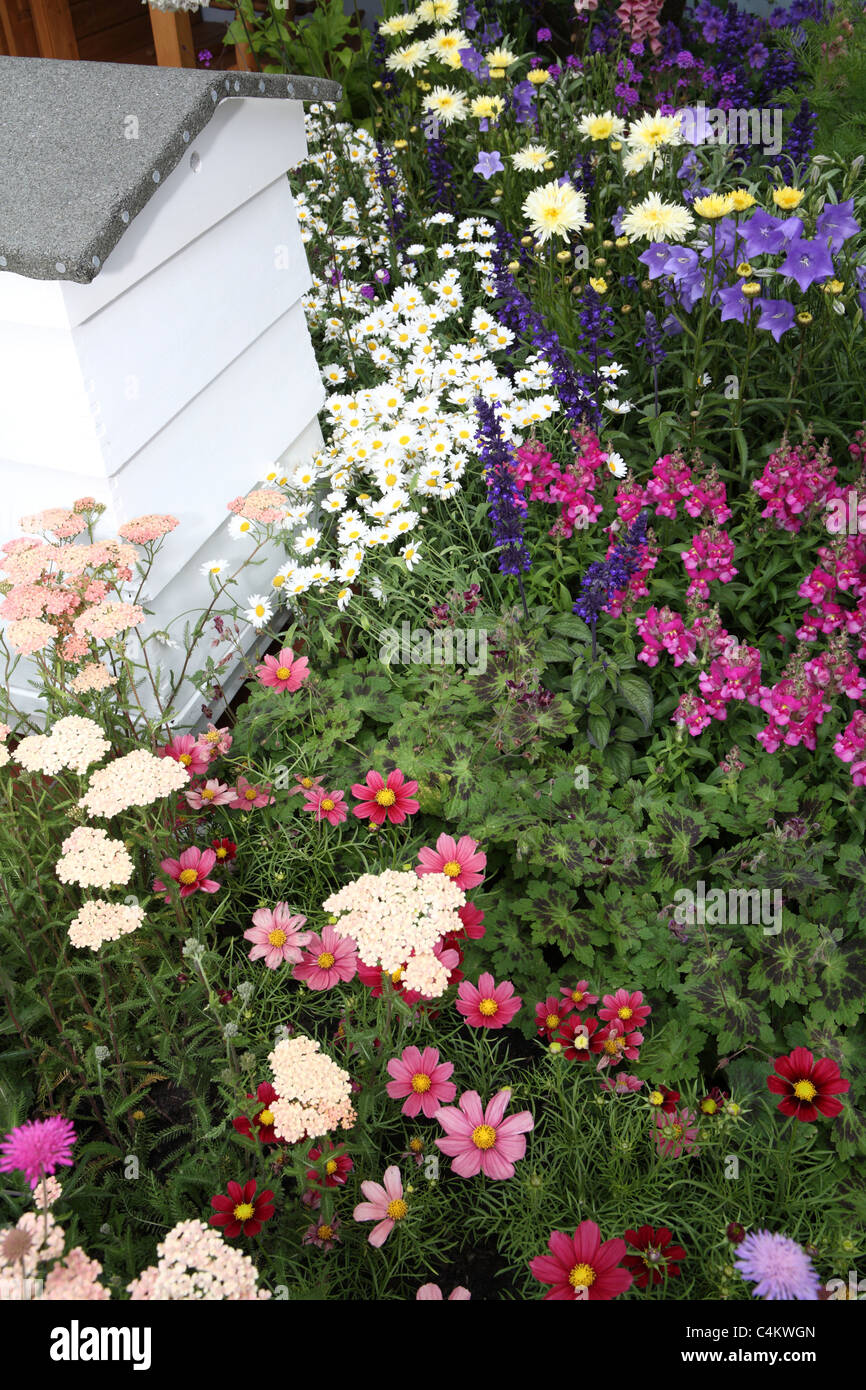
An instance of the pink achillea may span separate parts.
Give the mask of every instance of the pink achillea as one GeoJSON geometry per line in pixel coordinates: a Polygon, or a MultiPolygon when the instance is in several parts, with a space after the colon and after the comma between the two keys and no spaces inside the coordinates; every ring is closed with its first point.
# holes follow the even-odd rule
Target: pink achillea
{"type": "Polygon", "coordinates": [[[368,1236],[369,1243],[377,1248],[382,1246],[397,1222],[402,1221],[408,1213],[408,1205],[404,1199],[401,1174],[398,1166],[390,1166],[385,1171],[383,1178],[384,1185],[371,1181],[362,1182],[361,1189],[366,1200],[354,1207],[353,1218],[359,1222],[372,1220],[377,1223],[368,1236]]]}
{"type": "Polygon", "coordinates": [[[144,621],[145,615],[144,610],[140,605],[104,600],[76,616],[73,622],[74,631],[81,637],[89,635],[101,640],[109,640],[121,632],[138,625],[144,621]]]}
{"type": "Polygon", "coordinates": [[[438,837],[435,851],[425,846],[417,852],[420,863],[415,872],[420,876],[433,873],[442,873],[454,881],[461,890],[465,891],[483,882],[486,863],[486,854],[477,851],[477,842],[468,836],[462,836],[457,842],[450,836],[443,834],[438,837]]]}
{"type": "Polygon", "coordinates": [[[534,1118],[528,1110],[503,1118],[511,1096],[511,1089],[502,1089],[492,1098],[484,1110],[478,1093],[474,1091],[463,1092],[457,1107],[446,1107],[438,1109],[434,1117],[446,1131],[446,1138],[434,1140],[438,1148],[454,1160],[452,1166],[455,1173],[467,1179],[481,1173],[494,1180],[506,1180],[514,1176],[514,1164],[524,1157],[526,1148],[525,1134],[534,1128],[534,1118]]]}
{"type": "Polygon", "coordinates": [[[311,933],[298,930],[306,923],[306,916],[291,914],[286,902],[278,902],[273,909],[259,908],[252,915],[253,927],[244,931],[244,939],[254,943],[249,955],[251,961],[262,959],[267,968],[274,969],[287,962],[298,964],[303,958],[302,947],[306,946],[311,937],[311,933]]]}
{"type": "Polygon", "coordinates": [[[294,652],[289,648],[284,648],[275,656],[265,656],[263,663],[256,668],[256,674],[260,683],[281,693],[286,692],[292,693],[298,690],[309,674],[308,660],[303,657],[296,657],[294,652]]]}
{"type": "Polygon", "coordinates": [[[500,1029],[509,1024],[521,1007],[522,999],[515,995],[513,983],[505,981],[497,986],[492,975],[486,972],[480,976],[477,987],[467,980],[462,981],[458,987],[457,1009],[470,1026],[500,1029]]]}
{"type": "Polygon", "coordinates": [[[219,1233],[199,1220],[178,1222],[157,1247],[158,1263],[144,1270],[139,1277],[127,1286],[131,1301],[223,1301],[249,1301],[272,1298],[270,1292],[257,1287],[257,1271],[249,1256],[228,1245],[219,1233]]]}
{"type": "Polygon", "coordinates": [[[76,513],[66,508],[56,507],[20,518],[18,525],[25,531],[34,531],[51,532],[60,539],[68,539],[77,535],[86,529],[86,525],[76,513]]]}
{"type": "Polygon", "coordinates": [[[43,1177],[54,1175],[58,1166],[73,1166],[71,1151],[76,1141],[75,1129],[72,1122],[59,1115],[42,1120],[29,1120],[11,1130],[0,1143],[0,1173],[22,1171],[34,1190],[43,1177]]]}
{"type": "Polygon", "coordinates": [[[257,489],[252,491],[245,497],[237,497],[227,504],[229,510],[245,519],[265,525],[280,521],[284,516],[287,504],[283,494],[275,489],[257,489]]]}
{"type": "MultiPolygon", "coordinates": [[[[178,884],[181,898],[185,898],[196,892],[215,893],[221,888],[219,882],[207,878],[216,860],[215,852],[211,849],[203,850],[191,845],[182,852],[179,859],[168,858],[160,862],[160,867],[164,873],[178,884]]],[[[162,879],[154,879],[153,891],[165,894],[165,901],[171,901],[171,895],[162,879]]]]}
{"type": "Polygon", "coordinates": [[[118,528],[118,535],[123,539],[136,544],[145,545],[171,532],[180,524],[177,518],[170,515],[147,514],[132,519],[118,528]]]}
{"type": "Polygon", "coordinates": [[[332,926],[326,925],[320,936],[314,933],[310,934],[303,959],[295,968],[293,975],[295,979],[305,981],[313,991],[329,989],[340,982],[348,982],[354,978],[357,972],[357,946],[352,938],[338,935],[332,926]]]}
{"type": "Polygon", "coordinates": [[[73,693],[82,694],[106,690],[117,683],[117,677],[113,676],[101,663],[95,661],[86,664],[69,682],[69,688],[73,693]]]}
{"type": "Polygon", "coordinates": [[[683,1153],[689,1153],[696,1150],[698,1130],[695,1114],[685,1108],[678,1112],[655,1111],[653,1117],[656,1129],[656,1144],[659,1155],[676,1158],[683,1153]]]}
{"type": "Polygon", "coordinates": [[[6,629],[6,638],[10,648],[21,655],[28,656],[42,650],[53,642],[57,635],[57,628],[41,619],[27,618],[11,622],[6,629]]]}
{"type": "Polygon", "coordinates": [[[404,1099],[401,1113],[414,1118],[421,1110],[427,1118],[433,1118],[441,1105],[450,1103],[456,1095],[456,1085],[449,1079],[455,1067],[449,1062],[440,1062],[438,1049],[426,1046],[422,1052],[416,1046],[410,1045],[405,1048],[400,1057],[390,1059],[387,1064],[388,1073],[393,1079],[386,1084],[387,1093],[391,1099],[404,1099]]]}

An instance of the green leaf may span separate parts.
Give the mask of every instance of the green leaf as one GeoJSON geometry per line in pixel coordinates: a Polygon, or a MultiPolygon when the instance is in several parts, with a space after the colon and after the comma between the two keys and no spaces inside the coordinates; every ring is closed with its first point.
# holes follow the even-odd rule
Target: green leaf
{"type": "Polygon", "coordinates": [[[619,678],[617,694],[624,703],[640,717],[644,726],[645,732],[649,733],[651,729],[654,710],[654,700],[652,690],[647,681],[641,677],[633,675],[626,675],[619,678]]]}
{"type": "Polygon", "coordinates": [[[609,741],[611,724],[609,718],[604,715],[592,715],[588,720],[588,735],[591,745],[601,750],[605,749],[609,741]]]}

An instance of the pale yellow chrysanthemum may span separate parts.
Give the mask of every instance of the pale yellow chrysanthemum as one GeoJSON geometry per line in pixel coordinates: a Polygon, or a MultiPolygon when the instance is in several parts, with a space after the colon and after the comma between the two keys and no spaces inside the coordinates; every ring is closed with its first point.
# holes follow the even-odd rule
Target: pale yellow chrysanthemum
{"type": "Polygon", "coordinates": [[[423,0],[414,13],[420,22],[442,25],[452,22],[458,11],[458,5],[457,0],[423,0]]]}
{"type": "Polygon", "coordinates": [[[632,207],[622,220],[622,232],[632,240],[645,239],[662,242],[670,241],[681,242],[694,228],[694,221],[689,211],[680,204],[666,202],[656,193],[650,193],[639,203],[632,207]]]}
{"type": "Polygon", "coordinates": [[[715,193],[694,200],[693,207],[695,212],[700,216],[710,220],[714,220],[725,216],[734,210],[733,206],[732,195],[715,193]]]}
{"type": "Polygon", "coordinates": [[[562,185],[552,181],[530,192],[523,204],[522,211],[529,222],[532,230],[542,243],[548,240],[554,235],[566,238],[569,232],[579,230],[587,225],[585,196],[567,183],[562,185]]]}
{"type": "Polygon", "coordinates": [[[532,85],[541,86],[550,80],[548,72],[542,68],[530,70],[526,75],[527,79],[532,85]]]}
{"type": "Polygon", "coordinates": [[[772,196],[774,203],[780,208],[784,210],[792,210],[798,207],[804,196],[804,191],[788,186],[784,186],[773,190],[772,196]]]}
{"type": "Polygon", "coordinates": [[[464,119],[467,113],[467,104],[465,96],[461,93],[450,88],[442,86],[434,88],[429,94],[424,97],[422,104],[425,110],[435,113],[443,125],[451,125],[455,120],[464,119]]]}
{"type": "Polygon", "coordinates": [[[732,210],[737,212],[747,210],[755,204],[755,198],[751,193],[744,189],[736,189],[730,194],[732,210]]]}
{"type": "Polygon", "coordinates": [[[379,32],[388,37],[400,36],[411,33],[417,26],[419,19],[417,15],[413,13],[399,14],[388,20],[384,20],[379,23],[379,32]]]}
{"type": "Polygon", "coordinates": [[[460,28],[447,31],[439,31],[428,40],[430,54],[436,57],[453,69],[461,68],[461,62],[459,50],[470,46],[469,38],[460,28]]]}
{"type": "Polygon", "coordinates": [[[489,69],[500,68],[507,68],[519,60],[516,55],[504,48],[498,48],[489,52],[484,56],[489,69]]]}
{"type": "Polygon", "coordinates": [[[544,146],[531,144],[510,156],[512,162],[515,168],[521,171],[531,171],[543,168],[553,154],[544,146]]]}
{"type": "Polygon", "coordinates": [[[386,67],[390,70],[414,74],[415,70],[423,65],[428,55],[428,45],[426,41],[418,40],[397,50],[386,59],[386,67]]]}
{"type": "Polygon", "coordinates": [[[629,144],[638,148],[657,149],[663,146],[682,144],[682,136],[680,118],[676,116],[663,116],[659,110],[653,115],[646,115],[630,125],[627,138],[629,144]]]}
{"type": "Polygon", "coordinates": [[[654,158],[653,152],[649,149],[628,151],[623,159],[623,168],[625,173],[632,176],[642,171],[654,158]]]}
{"type": "Polygon", "coordinates": [[[470,114],[474,117],[481,119],[496,119],[503,112],[505,105],[503,98],[496,96],[485,96],[476,97],[470,104],[470,114]]]}
{"type": "Polygon", "coordinates": [[[603,141],[623,135],[625,131],[625,121],[610,111],[606,111],[600,114],[592,114],[582,117],[578,125],[579,132],[586,138],[596,141],[603,141]]]}

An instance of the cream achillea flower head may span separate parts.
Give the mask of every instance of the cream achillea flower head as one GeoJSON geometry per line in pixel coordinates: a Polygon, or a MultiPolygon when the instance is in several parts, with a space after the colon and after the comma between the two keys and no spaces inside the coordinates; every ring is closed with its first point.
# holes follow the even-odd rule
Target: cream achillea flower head
{"type": "Polygon", "coordinates": [[[682,143],[681,117],[677,116],[663,116],[659,110],[653,115],[647,114],[629,125],[627,139],[630,146],[654,151],[660,147],[678,145],[682,143]]]}
{"type": "Polygon", "coordinates": [[[435,113],[443,125],[450,125],[456,120],[465,118],[467,111],[467,104],[465,96],[456,90],[444,86],[434,88],[423,100],[423,106],[425,110],[435,113]]]}
{"type": "Polygon", "coordinates": [[[95,952],[106,941],[113,941],[138,929],[144,920],[144,912],[141,907],[131,904],[120,904],[101,899],[92,899],[84,904],[70,924],[68,934],[71,943],[78,948],[88,947],[95,952]]]}
{"type": "Polygon", "coordinates": [[[63,841],[61,857],[56,866],[57,877],[64,883],[74,883],[81,887],[107,889],[113,886],[127,884],[132,875],[134,865],[122,841],[110,839],[105,829],[83,826],[79,826],[63,841]]]}
{"type": "MultiPolygon", "coordinates": [[[[462,930],[458,909],[466,903],[465,895],[452,880],[437,874],[417,875],[412,871],[387,870],[377,874],[365,874],[329,897],[322,905],[326,911],[342,914],[333,926],[338,935],[351,937],[355,941],[361,961],[371,967],[377,966],[392,974],[407,968],[412,956],[432,956],[434,948],[446,934],[462,930]]],[[[433,969],[428,960],[425,969],[433,969]]]]}
{"type": "Polygon", "coordinates": [[[69,687],[72,692],[79,694],[102,691],[117,684],[117,678],[110,673],[101,663],[93,661],[86,664],[79,671],[69,682],[69,687]]]}
{"type": "Polygon", "coordinates": [[[92,775],[86,794],[77,804],[91,816],[111,817],[134,806],[145,806],[186,786],[189,780],[186,768],[173,758],[160,758],[143,749],[134,751],[113,761],[92,775]]]}
{"type": "Polygon", "coordinates": [[[510,156],[511,161],[515,168],[521,171],[531,171],[543,168],[546,162],[552,158],[552,152],[542,145],[530,144],[510,156]]]}
{"type": "Polygon", "coordinates": [[[590,114],[582,117],[578,125],[579,132],[586,138],[596,141],[604,141],[610,139],[618,139],[625,133],[625,121],[610,111],[606,111],[600,114],[590,114]]]}
{"type": "Polygon", "coordinates": [[[178,1222],[157,1247],[158,1264],[142,1271],[139,1277],[127,1286],[131,1301],[251,1301],[271,1298],[270,1291],[258,1288],[256,1267],[249,1256],[227,1243],[218,1231],[198,1219],[178,1222]]]}
{"type": "Polygon", "coordinates": [[[92,720],[81,716],[68,716],[56,721],[48,734],[29,736],[21,740],[15,751],[15,760],[28,771],[53,775],[68,768],[83,776],[92,764],[99,761],[110,750],[110,742],[105,738],[102,728],[92,720]]]}
{"type": "Polygon", "coordinates": [[[569,183],[560,184],[551,181],[530,192],[524,202],[522,210],[534,233],[543,244],[553,236],[559,236],[567,239],[569,232],[581,230],[587,224],[585,196],[569,183]]]}
{"type": "Polygon", "coordinates": [[[322,1137],[338,1128],[350,1129],[357,1116],[351,1101],[351,1077],[330,1056],[321,1052],[319,1042],[303,1035],[297,1035],[279,1042],[268,1057],[278,1098],[270,1106],[274,1119],[274,1131],[277,1137],[293,1144],[306,1137],[313,1138],[322,1137]]]}
{"type": "Polygon", "coordinates": [[[689,210],[679,204],[665,202],[657,193],[651,193],[639,203],[632,207],[622,220],[622,232],[632,240],[645,239],[660,242],[681,242],[694,228],[694,221],[689,210]]]}

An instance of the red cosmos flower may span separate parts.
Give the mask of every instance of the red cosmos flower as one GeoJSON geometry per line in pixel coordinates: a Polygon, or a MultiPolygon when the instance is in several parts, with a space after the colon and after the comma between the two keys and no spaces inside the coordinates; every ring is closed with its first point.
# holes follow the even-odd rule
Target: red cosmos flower
{"type": "Polygon", "coordinates": [[[522,999],[514,994],[514,985],[509,981],[504,981],[496,986],[492,975],[485,972],[480,976],[477,987],[467,980],[463,980],[458,987],[457,1009],[470,1026],[498,1029],[510,1023],[521,1007],[522,999]]]}
{"type": "Polygon", "coordinates": [[[257,1180],[250,1180],[243,1187],[234,1180],[227,1184],[228,1195],[219,1194],[212,1197],[211,1204],[217,1213],[209,1218],[209,1224],[222,1228],[226,1237],[233,1238],[241,1234],[252,1237],[258,1235],[263,1224],[272,1218],[274,1210],[271,1200],[274,1194],[271,1190],[266,1190],[256,1196],[257,1180]]]}
{"type": "Polygon", "coordinates": [[[315,1145],[310,1148],[307,1156],[308,1160],[318,1166],[305,1172],[308,1181],[315,1186],[335,1187],[345,1185],[348,1175],[354,1168],[353,1160],[343,1151],[343,1147],[328,1140],[327,1149],[328,1156],[322,1165],[321,1161],[325,1150],[321,1145],[315,1145]]]}
{"type": "MultiPolygon", "coordinates": [[[[181,898],[185,898],[199,890],[208,893],[216,893],[220,887],[219,883],[209,879],[207,875],[213,868],[216,858],[215,852],[210,849],[203,851],[193,845],[183,850],[179,859],[166,859],[160,862],[160,868],[169,877],[178,883],[181,898]]],[[[170,896],[163,880],[155,878],[152,891],[164,894],[166,901],[170,901],[170,896]]]]}
{"type": "Polygon", "coordinates": [[[639,1031],[627,1031],[627,1026],[614,1018],[591,1039],[592,1052],[600,1054],[598,1065],[599,1070],[606,1066],[616,1066],[626,1058],[636,1060],[639,1055],[639,1049],[645,1038],[639,1031]]]}
{"type": "Polygon", "coordinates": [[[458,888],[464,891],[483,883],[486,854],[477,851],[477,842],[469,836],[462,836],[458,842],[446,834],[440,834],[435,850],[425,846],[418,851],[420,863],[416,870],[418,876],[433,873],[444,874],[455,882],[458,888]]]}
{"type": "Polygon", "coordinates": [[[641,1027],[652,1011],[650,1005],[643,1005],[643,994],[639,991],[630,993],[624,989],[618,989],[615,994],[602,996],[604,1007],[598,1010],[600,1019],[610,1022],[615,1019],[622,1023],[627,1029],[641,1027]]]}
{"type": "Polygon", "coordinates": [[[218,838],[211,841],[211,847],[215,853],[215,858],[217,863],[223,863],[232,861],[236,858],[237,852],[237,844],[227,838],[218,838]]]}
{"type": "Polygon", "coordinates": [[[590,994],[588,981],[580,980],[573,987],[565,986],[561,987],[561,994],[563,998],[568,1000],[579,1010],[589,1008],[598,1002],[598,997],[590,994]]]}
{"type": "Polygon", "coordinates": [[[590,1058],[593,1035],[599,1026],[598,1020],[594,1017],[583,1019],[580,1014],[573,1014],[560,1028],[554,1040],[561,1044],[564,1056],[569,1060],[590,1058]]]}
{"type": "Polygon", "coordinates": [[[471,939],[481,939],[484,935],[486,930],[483,926],[484,912],[473,904],[468,902],[456,910],[463,925],[465,935],[471,939]]]}
{"type": "Polygon", "coordinates": [[[386,782],[377,771],[372,770],[367,773],[364,784],[356,783],[351,788],[352,795],[361,803],[353,808],[353,814],[359,818],[369,818],[372,824],[381,825],[387,820],[393,824],[399,824],[419,810],[419,804],[411,795],[418,790],[418,782],[406,780],[398,768],[388,774],[386,782]]]}
{"type": "Polygon", "coordinates": [[[557,998],[551,995],[536,1005],[535,1010],[538,1035],[545,1033],[550,1041],[555,1031],[559,1028],[563,1020],[574,1007],[571,1003],[557,998]]]}
{"type": "MultiPolygon", "coordinates": [[[[274,1129],[274,1116],[269,1106],[280,1098],[271,1083],[263,1082],[256,1087],[256,1096],[262,1107],[253,1116],[252,1123],[247,1115],[235,1118],[232,1122],[236,1132],[248,1138],[256,1138],[261,1142],[267,1144],[280,1144],[286,1142],[276,1137],[274,1129]],[[254,1125],[256,1133],[253,1132],[254,1125]]],[[[247,1098],[252,1100],[253,1096],[248,1093],[247,1098]]]]}
{"type": "Polygon", "coordinates": [[[660,1227],[655,1231],[651,1225],[645,1225],[637,1230],[629,1229],[624,1232],[625,1239],[633,1249],[641,1254],[627,1254],[623,1261],[624,1267],[632,1271],[637,1288],[646,1288],[650,1282],[654,1286],[663,1282],[664,1277],[678,1277],[681,1271],[677,1262],[686,1258],[686,1251],[680,1245],[671,1245],[672,1235],[666,1227],[660,1227]]]}
{"type": "Polygon", "coordinates": [[[310,674],[307,658],[303,657],[298,658],[290,648],[281,649],[278,656],[264,656],[264,663],[256,668],[256,674],[259,681],[263,686],[270,687],[279,692],[295,692],[310,674]]]}
{"type": "Polygon", "coordinates": [[[650,1087],[648,1101],[652,1107],[665,1113],[672,1114],[676,1111],[680,1098],[680,1093],[664,1086],[650,1087]]]}
{"type": "Polygon", "coordinates": [[[770,1091],[783,1097],[777,1108],[782,1113],[804,1122],[814,1122],[820,1113],[829,1119],[837,1116],[842,1110],[842,1102],[833,1098],[850,1090],[850,1082],[841,1078],[838,1065],[830,1059],[814,1060],[812,1052],[804,1047],[796,1047],[790,1054],[776,1058],[774,1063],[777,1074],[768,1075],[767,1084],[770,1091]]]}
{"type": "Polygon", "coordinates": [[[618,1238],[602,1243],[598,1224],[588,1220],[581,1223],[572,1237],[558,1230],[551,1233],[548,1243],[549,1255],[540,1255],[530,1261],[530,1270],[536,1279],[551,1286],[544,1296],[545,1301],[569,1301],[574,1300],[607,1301],[626,1291],[633,1282],[632,1273],[619,1265],[626,1253],[625,1241],[618,1238]]]}
{"type": "Polygon", "coordinates": [[[710,1117],[716,1115],[721,1109],[725,1101],[728,1097],[728,1093],[722,1090],[718,1087],[714,1087],[700,1100],[699,1107],[703,1115],[710,1117]]]}

